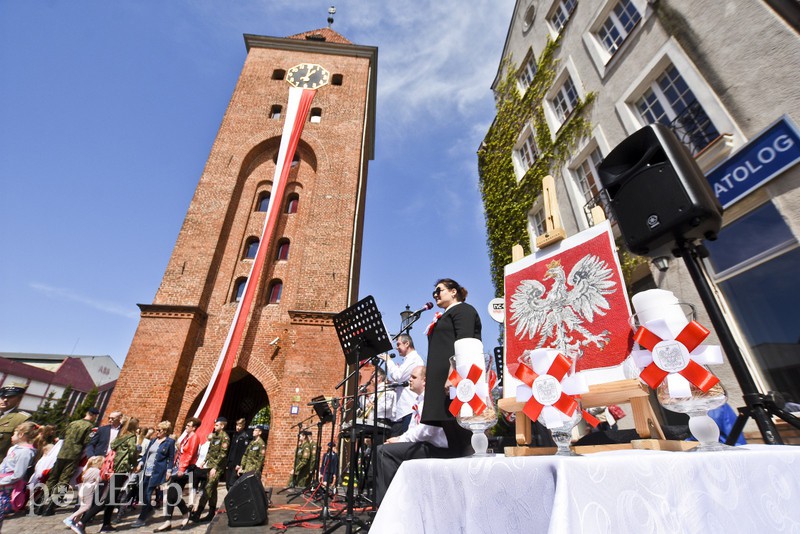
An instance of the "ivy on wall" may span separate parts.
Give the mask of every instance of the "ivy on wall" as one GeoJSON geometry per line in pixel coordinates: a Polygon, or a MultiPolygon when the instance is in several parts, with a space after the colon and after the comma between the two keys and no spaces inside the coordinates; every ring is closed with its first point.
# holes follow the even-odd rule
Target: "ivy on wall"
{"type": "Polygon", "coordinates": [[[543,105],[546,93],[550,90],[557,74],[558,60],[553,56],[559,45],[559,39],[548,43],[539,57],[536,74],[524,94],[519,93],[516,79],[517,69],[510,59],[504,60],[501,70],[507,74],[497,87],[497,115],[478,152],[479,182],[484,206],[492,275],[496,296],[502,296],[504,292],[503,284],[504,266],[511,262],[512,245],[521,244],[528,255],[531,251],[527,227],[528,213],[537,197],[541,194],[543,177],[550,174],[557,178],[579,141],[590,133],[591,127],[584,114],[595,98],[595,93],[588,94],[584,100],[578,102],[566,121],[553,136],[545,119],[543,105]],[[538,155],[536,160],[519,181],[514,171],[512,152],[521,132],[527,123],[533,124],[538,155]]]}

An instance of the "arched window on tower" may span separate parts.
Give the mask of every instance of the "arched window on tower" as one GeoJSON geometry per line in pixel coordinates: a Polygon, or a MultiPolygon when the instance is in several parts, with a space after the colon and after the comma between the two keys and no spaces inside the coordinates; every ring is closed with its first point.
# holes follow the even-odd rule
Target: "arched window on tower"
{"type": "Polygon", "coordinates": [[[276,256],[276,260],[279,261],[284,260],[288,260],[290,244],[290,241],[287,239],[282,239],[278,242],[278,246],[276,256]]]}
{"type": "Polygon", "coordinates": [[[255,237],[249,237],[246,241],[244,249],[244,254],[243,259],[254,259],[257,253],[259,245],[259,238],[255,237]]]}
{"type": "Polygon", "coordinates": [[[256,211],[261,212],[267,212],[270,200],[270,192],[265,192],[259,193],[257,204],[256,211]]]}
{"type": "MultiPolygon", "coordinates": [[[[301,158],[299,153],[295,152],[291,163],[291,167],[296,167],[300,162],[301,158]]],[[[277,166],[277,164],[278,155],[277,151],[274,155],[273,160],[277,166]]]]}
{"type": "Polygon", "coordinates": [[[282,106],[276,104],[271,107],[270,116],[271,119],[280,119],[282,110],[282,106]]]}
{"type": "Polygon", "coordinates": [[[245,286],[248,278],[242,277],[237,279],[234,285],[234,289],[232,295],[231,302],[239,302],[242,298],[244,294],[245,286]]]}
{"type": "Polygon", "coordinates": [[[297,212],[299,201],[299,195],[296,193],[292,193],[287,197],[286,212],[288,214],[293,214],[297,212]]]}
{"type": "Polygon", "coordinates": [[[310,112],[310,117],[309,119],[310,123],[317,123],[317,124],[321,122],[321,108],[312,108],[310,112]]]}
{"type": "Polygon", "coordinates": [[[269,284],[268,297],[268,304],[277,304],[280,302],[282,291],[282,282],[279,280],[274,280],[269,284]]]}

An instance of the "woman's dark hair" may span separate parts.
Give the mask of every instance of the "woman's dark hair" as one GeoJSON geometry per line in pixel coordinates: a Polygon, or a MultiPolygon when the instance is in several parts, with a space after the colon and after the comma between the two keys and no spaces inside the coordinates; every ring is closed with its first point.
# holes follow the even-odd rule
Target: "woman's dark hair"
{"type": "Polygon", "coordinates": [[[456,299],[458,302],[462,302],[466,300],[468,293],[466,289],[461,286],[455,281],[449,278],[438,279],[435,285],[443,284],[447,288],[456,290],[456,299]]]}

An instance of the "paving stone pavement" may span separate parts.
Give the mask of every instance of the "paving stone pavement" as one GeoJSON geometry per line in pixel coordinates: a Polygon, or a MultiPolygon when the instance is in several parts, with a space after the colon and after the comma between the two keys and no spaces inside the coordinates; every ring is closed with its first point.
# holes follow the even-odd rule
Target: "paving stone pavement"
{"type": "MultiPolygon", "coordinates": [[[[272,493],[272,504],[268,511],[267,521],[263,525],[251,527],[229,527],[226,513],[221,509],[211,523],[191,523],[188,532],[214,534],[245,534],[249,532],[285,532],[289,534],[295,534],[303,532],[323,531],[323,519],[306,519],[312,516],[319,515],[322,509],[322,501],[319,495],[303,494],[295,497],[291,491],[279,493],[279,488],[272,493]],[[304,521],[300,524],[282,528],[283,523],[298,519],[304,521]]],[[[37,516],[31,513],[17,514],[4,520],[0,532],[4,534],[70,534],[70,529],[61,522],[72,513],[73,508],[63,508],[57,510],[55,515],[47,517],[37,516]]],[[[160,507],[143,528],[133,528],[132,523],[137,519],[138,509],[131,512],[119,523],[114,526],[118,532],[150,533],[164,522],[164,511],[160,507]]],[[[345,509],[344,489],[339,488],[339,492],[330,503],[328,517],[333,517],[325,521],[326,527],[331,527],[339,520],[334,517],[345,509]]],[[[87,534],[94,534],[100,531],[103,514],[99,514],[86,529],[87,534]]],[[[356,508],[353,516],[364,521],[368,519],[368,511],[362,508],[356,508]]],[[[222,508],[227,491],[222,484],[219,489],[219,503],[222,508]]],[[[176,510],[171,532],[177,532],[180,518],[176,510]]],[[[343,534],[347,529],[343,526],[335,531],[343,534]]],[[[343,513],[338,519],[345,518],[343,513]]]]}

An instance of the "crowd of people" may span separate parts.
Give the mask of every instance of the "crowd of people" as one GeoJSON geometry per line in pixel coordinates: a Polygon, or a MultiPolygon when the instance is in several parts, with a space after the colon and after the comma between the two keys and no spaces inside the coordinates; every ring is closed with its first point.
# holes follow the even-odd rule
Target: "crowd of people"
{"type": "Polygon", "coordinates": [[[54,426],[35,424],[28,413],[18,409],[26,386],[14,384],[0,388],[0,526],[5,517],[30,510],[40,516],[54,515],[59,508],[71,510],[63,523],[76,533],[83,534],[96,517],[103,512],[99,532],[109,532],[137,505],[139,512],[131,527],[145,527],[157,508],[163,505],[166,512],[165,521],[154,530],[159,533],[177,527],[188,528],[191,522],[211,521],[217,510],[217,486],[227,470],[226,484],[230,487],[242,475],[248,472],[262,473],[266,448],[262,435],[265,427],[257,426],[248,431],[245,419],[237,420],[233,441],[226,432],[227,420],[221,417],[216,420],[214,430],[203,443],[196,433],[202,422],[196,418],[187,418],[183,432],[176,434],[171,421],[162,421],[153,428],[141,428],[138,418],[114,411],[108,414],[108,423],[97,427],[98,409],[90,407],[81,418],[68,423],[60,438],[54,426]],[[181,513],[181,521],[173,526],[172,517],[176,507],[181,513]],[[194,498],[183,495],[187,489],[200,495],[194,498]]]}

